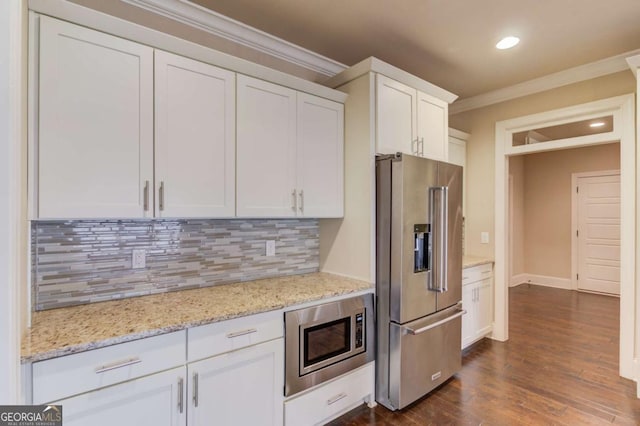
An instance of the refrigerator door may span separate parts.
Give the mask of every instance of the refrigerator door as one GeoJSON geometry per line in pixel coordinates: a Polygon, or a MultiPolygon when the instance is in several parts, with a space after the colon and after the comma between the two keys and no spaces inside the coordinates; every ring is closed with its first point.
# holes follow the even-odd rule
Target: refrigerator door
{"type": "Polygon", "coordinates": [[[388,395],[378,395],[379,402],[392,409],[402,409],[444,382],[461,368],[461,317],[464,313],[460,304],[422,319],[403,325],[389,323],[390,354],[389,358],[389,380],[388,395]]]}
{"type": "Polygon", "coordinates": [[[438,162],[408,155],[402,155],[401,161],[391,161],[390,237],[390,284],[389,305],[390,321],[404,323],[427,315],[436,311],[436,292],[430,290],[432,259],[430,247],[431,239],[431,225],[429,221],[429,212],[430,188],[437,185],[438,162]]]}
{"type": "MultiPolygon", "coordinates": [[[[462,299],[462,171],[462,167],[455,165],[439,162],[438,167],[438,174],[437,187],[446,188],[446,209],[441,209],[447,217],[439,222],[441,228],[446,228],[446,239],[444,249],[446,253],[444,269],[440,272],[443,282],[439,283],[447,291],[437,292],[437,311],[441,310],[454,305],[462,299]]],[[[438,210],[438,200],[443,199],[439,193],[440,197],[436,196],[436,205],[434,210],[438,210]]],[[[438,233],[438,224],[436,223],[434,234],[437,240],[438,233]]],[[[439,242],[435,241],[434,246],[439,242]]]]}

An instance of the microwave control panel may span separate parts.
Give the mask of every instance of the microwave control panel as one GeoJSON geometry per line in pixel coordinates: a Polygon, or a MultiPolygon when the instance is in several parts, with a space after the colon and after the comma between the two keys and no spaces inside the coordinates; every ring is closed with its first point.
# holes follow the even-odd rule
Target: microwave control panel
{"type": "Polygon", "coordinates": [[[355,348],[361,348],[363,345],[363,317],[364,317],[363,313],[357,313],[355,319],[355,348]]]}

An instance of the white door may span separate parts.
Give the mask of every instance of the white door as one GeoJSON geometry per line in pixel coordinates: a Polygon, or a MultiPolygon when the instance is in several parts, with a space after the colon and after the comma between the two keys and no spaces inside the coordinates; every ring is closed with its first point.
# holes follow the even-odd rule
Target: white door
{"type": "Polygon", "coordinates": [[[343,217],[344,193],[344,162],[343,158],[344,136],[344,105],[314,96],[298,92],[297,99],[298,106],[297,111],[297,163],[298,215],[309,217],[343,217]]]}
{"type": "Polygon", "coordinates": [[[153,50],[149,47],[55,19],[40,16],[39,56],[39,119],[37,148],[38,218],[79,218],[150,217],[154,214],[150,205],[145,211],[145,188],[153,184],[153,50]]]}
{"type": "Polygon", "coordinates": [[[447,161],[448,157],[448,104],[445,102],[419,91],[417,93],[417,124],[418,152],[420,156],[440,161],[447,161]]]}
{"type": "Polygon", "coordinates": [[[244,76],[237,75],[237,217],[294,217],[297,210],[296,169],[296,91],[281,86],[244,76]]]}
{"type": "Polygon", "coordinates": [[[416,135],[416,102],[417,90],[379,74],[376,78],[376,102],[377,107],[376,126],[376,154],[393,154],[400,152],[416,155],[418,145],[416,135]]]}
{"type": "Polygon", "coordinates": [[[225,425],[282,425],[283,419],[284,367],[284,342],[282,338],[189,364],[188,368],[191,384],[188,390],[189,413],[187,422],[191,426],[206,426],[214,424],[225,425]]]}
{"type": "Polygon", "coordinates": [[[156,130],[155,161],[156,217],[233,217],[235,213],[235,73],[203,63],[161,51],[155,51],[155,120],[156,130]]]}
{"type": "Polygon", "coordinates": [[[578,184],[577,210],[578,226],[577,233],[578,245],[578,289],[583,290],[620,295],[620,175],[606,176],[578,177],[578,184]]]}
{"type": "Polygon", "coordinates": [[[64,426],[138,426],[142,425],[165,426],[184,426],[186,422],[186,414],[187,406],[185,398],[186,386],[185,367],[181,367],[127,382],[51,403],[62,406],[64,426]],[[182,400],[182,408],[179,406],[182,400]]]}

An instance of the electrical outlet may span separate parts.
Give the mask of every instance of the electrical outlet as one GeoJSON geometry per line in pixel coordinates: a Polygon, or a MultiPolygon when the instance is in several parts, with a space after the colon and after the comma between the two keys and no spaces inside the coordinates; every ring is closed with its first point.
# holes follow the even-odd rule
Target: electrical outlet
{"type": "Polygon", "coordinates": [[[484,244],[488,244],[489,242],[489,233],[487,232],[481,232],[481,243],[484,244]]]}
{"type": "Polygon", "coordinates": [[[265,243],[265,255],[268,256],[275,256],[275,240],[267,240],[265,243]]]}
{"type": "Polygon", "coordinates": [[[146,253],[144,249],[135,249],[132,253],[132,268],[134,269],[145,268],[146,266],[146,253]]]}

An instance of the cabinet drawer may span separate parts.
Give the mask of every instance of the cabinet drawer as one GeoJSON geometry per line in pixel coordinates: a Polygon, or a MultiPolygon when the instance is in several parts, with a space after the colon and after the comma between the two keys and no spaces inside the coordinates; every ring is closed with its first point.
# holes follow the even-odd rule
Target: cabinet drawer
{"type": "Polygon", "coordinates": [[[374,385],[373,380],[373,362],[332,382],[321,386],[299,397],[294,398],[285,402],[285,426],[299,425],[322,424],[332,419],[363,402],[364,398],[371,394],[374,385]]]}
{"type": "Polygon", "coordinates": [[[185,364],[185,331],[172,333],[115,345],[103,348],[33,363],[33,404],[40,404],[60,399],[161,371],[185,364]]]}
{"type": "Polygon", "coordinates": [[[480,265],[463,269],[463,274],[462,285],[466,285],[487,278],[492,277],[492,263],[488,263],[480,265]]]}
{"type": "Polygon", "coordinates": [[[282,311],[274,311],[240,318],[197,327],[188,330],[187,359],[191,362],[274,339],[284,336],[283,327],[284,321],[282,311]]]}

